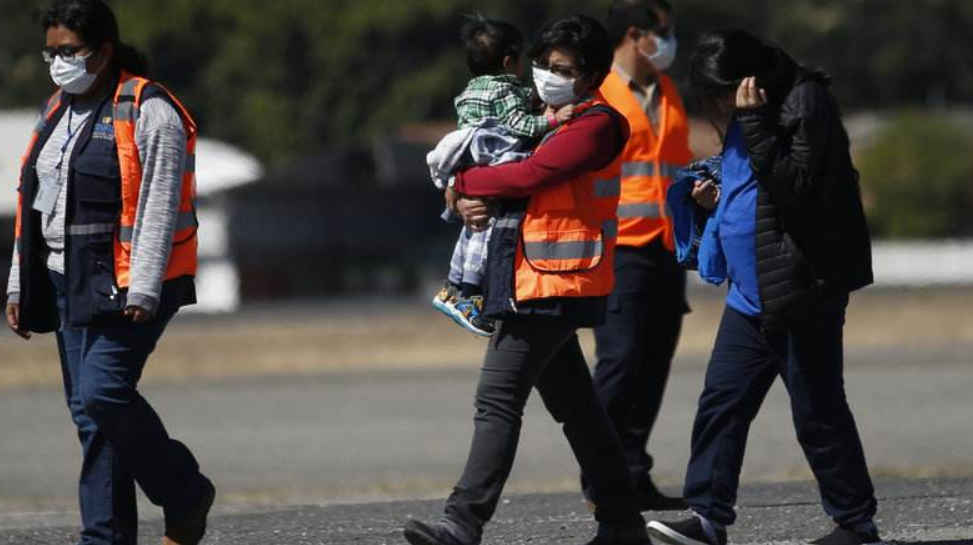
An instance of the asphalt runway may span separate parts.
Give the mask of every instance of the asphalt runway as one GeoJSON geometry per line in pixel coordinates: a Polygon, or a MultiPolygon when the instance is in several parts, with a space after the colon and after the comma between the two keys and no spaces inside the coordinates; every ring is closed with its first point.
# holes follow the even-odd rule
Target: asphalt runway
{"type": "MultiPolygon", "coordinates": [[[[219,515],[238,518],[302,505],[329,506],[391,500],[430,499],[437,506],[460,473],[469,444],[476,370],[473,364],[467,370],[345,373],[302,377],[215,381],[146,387],[143,392],[164,417],[172,435],[189,444],[220,489],[219,515]]],[[[895,479],[935,476],[956,477],[973,474],[973,370],[971,346],[961,344],[848,352],[846,384],[874,474],[895,479]]],[[[0,393],[0,532],[72,528],[76,520],[75,492],[80,452],[60,390],[52,387],[0,393]]],[[[508,489],[510,494],[563,492],[575,498],[576,466],[560,431],[534,395],[527,411],[520,451],[508,489]]],[[[706,361],[678,359],[651,449],[657,461],[656,477],[668,490],[677,490],[685,468],[691,424],[706,361]]],[[[752,429],[743,478],[744,483],[805,480],[810,476],[793,434],[786,397],[777,383],[752,429]]],[[[158,519],[160,511],[147,503],[141,510],[147,520],[158,519]]],[[[44,540],[0,541],[4,543],[67,543],[44,540]]],[[[306,543],[345,543],[320,537],[306,543]]]]}
{"type": "MultiPolygon", "coordinates": [[[[403,501],[331,506],[304,506],[239,514],[224,514],[211,518],[208,534],[203,543],[245,545],[379,545],[405,544],[400,528],[410,518],[433,519],[441,513],[441,501],[403,501]]],[[[879,511],[876,521],[886,542],[898,545],[973,545],[973,481],[969,478],[933,479],[881,479],[876,483],[879,511]]],[[[777,484],[744,485],[737,508],[738,520],[729,530],[730,544],[787,545],[807,542],[830,531],[831,524],[821,511],[813,482],[790,482],[777,484]]],[[[508,496],[498,508],[495,518],[485,529],[482,545],[581,545],[591,539],[595,531],[593,519],[575,493],[508,496]]],[[[75,530],[71,525],[28,529],[0,530],[0,545],[66,545],[71,543],[75,530]]],[[[157,542],[162,528],[158,520],[141,525],[140,538],[141,543],[157,542]]],[[[645,513],[647,519],[675,520],[689,514],[685,513],[645,513]]]]}

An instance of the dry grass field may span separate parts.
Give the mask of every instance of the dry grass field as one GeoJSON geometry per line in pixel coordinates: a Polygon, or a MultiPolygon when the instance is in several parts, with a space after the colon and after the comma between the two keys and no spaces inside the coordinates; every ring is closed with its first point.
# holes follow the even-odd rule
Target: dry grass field
{"type": "MultiPolygon", "coordinates": [[[[325,304],[312,308],[248,311],[232,316],[179,316],[172,324],[146,370],[146,380],[153,382],[217,381],[223,378],[384,370],[429,369],[478,366],[486,342],[466,333],[426,305],[401,302],[380,312],[373,308],[355,314],[348,309],[355,306],[325,304]]],[[[926,290],[868,290],[854,297],[849,312],[845,341],[849,348],[913,349],[926,345],[973,345],[973,287],[926,290]]],[[[61,378],[52,335],[39,336],[25,343],[6,331],[0,334],[0,391],[58,384],[61,378]]],[[[716,291],[708,289],[690,298],[695,311],[687,317],[679,354],[695,362],[704,363],[719,321],[723,300],[716,291]]],[[[591,332],[581,333],[589,355],[592,349],[591,332]]]]}

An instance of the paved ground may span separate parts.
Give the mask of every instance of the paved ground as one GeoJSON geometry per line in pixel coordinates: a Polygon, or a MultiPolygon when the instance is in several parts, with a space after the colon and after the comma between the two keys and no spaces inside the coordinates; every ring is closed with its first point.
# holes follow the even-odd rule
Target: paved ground
{"type": "MultiPolygon", "coordinates": [[[[341,506],[381,500],[443,497],[458,475],[469,443],[475,368],[463,370],[344,373],[297,378],[231,380],[149,386],[144,392],[162,413],[173,434],[193,446],[204,468],[222,488],[214,543],[394,543],[396,529],[407,515],[433,516],[441,502],[341,506]]],[[[970,499],[973,447],[970,418],[973,413],[973,346],[961,344],[888,349],[849,350],[847,366],[847,386],[874,473],[891,479],[879,491],[888,498],[884,519],[897,540],[973,539],[970,499]],[[946,480],[916,482],[899,478],[946,476],[946,480]]],[[[59,390],[46,387],[0,393],[0,543],[67,544],[76,518],[74,494],[79,451],[59,390]]],[[[576,468],[562,435],[535,397],[528,409],[521,448],[508,492],[572,492],[566,495],[515,497],[502,510],[489,543],[574,543],[588,534],[588,518],[574,493],[576,468]]],[[[801,540],[826,530],[809,485],[757,486],[740,498],[745,506],[739,541],[801,540]]],[[[777,384],[753,428],[744,473],[745,483],[807,479],[809,474],[793,436],[786,398],[777,384]]],[[[688,437],[705,363],[704,359],[678,359],[661,421],[651,447],[658,460],[657,478],[672,489],[681,482],[688,450],[688,437]]],[[[159,517],[158,509],[144,504],[142,511],[147,520],[159,517]]],[[[145,531],[158,531],[150,522],[145,531]]]]}
{"type": "MultiPolygon", "coordinates": [[[[246,514],[225,514],[212,519],[209,537],[203,542],[242,545],[348,545],[405,543],[400,534],[401,525],[411,517],[429,519],[438,516],[441,506],[438,500],[315,507],[300,507],[246,514]]],[[[877,483],[880,506],[878,521],[885,539],[907,545],[973,545],[973,478],[921,480],[882,480],[877,483]]],[[[830,530],[830,523],[821,513],[812,482],[745,486],[741,492],[738,523],[730,530],[731,543],[803,543],[830,530]]],[[[593,534],[594,524],[575,493],[541,495],[511,496],[504,501],[484,537],[484,545],[560,545],[585,543],[593,534]]],[[[70,527],[48,527],[22,530],[0,530],[0,545],[70,545],[74,530],[70,527]]],[[[146,543],[156,542],[161,528],[156,521],[143,525],[141,540],[146,543]]],[[[655,518],[658,514],[647,513],[647,518],[655,518]]]]}

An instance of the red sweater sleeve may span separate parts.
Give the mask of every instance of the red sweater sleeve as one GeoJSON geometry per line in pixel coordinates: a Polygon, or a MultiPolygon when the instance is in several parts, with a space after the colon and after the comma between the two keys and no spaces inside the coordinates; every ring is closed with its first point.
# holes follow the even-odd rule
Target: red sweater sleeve
{"type": "Polygon", "coordinates": [[[624,147],[627,138],[621,138],[623,131],[619,131],[611,114],[599,112],[576,118],[548,140],[535,154],[523,161],[493,166],[483,166],[473,167],[457,174],[455,186],[458,191],[467,195],[479,197],[527,197],[540,193],[548,187],[573,180],[583,174],[603,168],[614,160],[624,147]]]}

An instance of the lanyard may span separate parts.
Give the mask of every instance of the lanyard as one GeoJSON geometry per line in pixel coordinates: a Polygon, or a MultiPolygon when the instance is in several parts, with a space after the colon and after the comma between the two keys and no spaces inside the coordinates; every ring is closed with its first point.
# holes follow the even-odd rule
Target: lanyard
{"type": "Polygon", "coordinates": [[[81,126],[84,124],[84,120],[76,127],[72,128],[73,110],[74,112],[73,99],[68,109],[67,130],[67,138],[61,147],[59,160],[54,170],[60,171],[64,162],[66,152],[74,138],[80,131],[81,126]]]}
{"type": "Polygon", "coordinates": [[[74,110],[73,100],[69,106],[67,122],[67,137],[60,149],[60,156],[57,164],[48,176],[40,176],[40,186],[32,208],[49,216],[55,212],[58,200],[67,177],[62,169],[68,150],[87,118],[80,116],[81,120],[76,127],[72,127],[74,110]]]}

